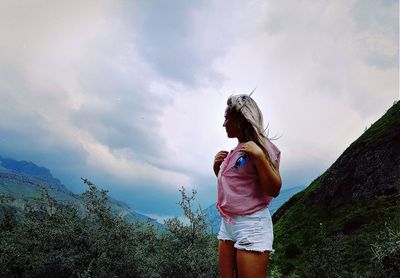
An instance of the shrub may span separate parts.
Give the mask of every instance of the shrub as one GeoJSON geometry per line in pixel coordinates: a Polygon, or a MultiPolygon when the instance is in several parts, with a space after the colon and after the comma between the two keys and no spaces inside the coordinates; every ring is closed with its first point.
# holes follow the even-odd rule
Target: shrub
{"type": "Polygon", "coordinates": [[[163,258],[160,263],[162,271],[161,273],[162,277],[218,277],[217,260],[217,241],[216,236],[207,232],[208,226],[205,221],[205,213],[200,207],[196,210],[193,209],[193,202],[197,191],[193,190],[191,196],[187,195],[184,188],[180,189],[181,197],[179,204],[182,208],[185,216],[189,223],[185,224],[177,218],[169,219],[165,221],[166,227],[166,232],[161,237],[161,245],[163,258]]]}
{"type": "Polygon", "coordinates": [[[180,190],[182,199],[180,204],[188,221],[187,225],[175,218],[170,219],[165,222],[166,230],[161,232],[150,223],[129,223],[118,216],[113,215],[107,201],[107,191],[97,189],[96,185],[83,178],[89,189],[83,194],[86,211],[83,216],[74,206],[64,206],[59,204],[44,190],[42,197],[28,207],[24,219],[18,222],[8,216],[1,226],[4,230],[0,231],[0,272],[3,277],[186,277],[217,277],[217,241],[214,235],[208,234],[203,209],[192,210],[196,192],[189,196],[185,193],[185,189],[180,190]]]}

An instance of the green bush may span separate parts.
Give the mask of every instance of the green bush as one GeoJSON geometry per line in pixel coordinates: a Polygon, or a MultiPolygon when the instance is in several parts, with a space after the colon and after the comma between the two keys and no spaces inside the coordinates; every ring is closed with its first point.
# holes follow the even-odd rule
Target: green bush
{"type": "Polygon", "coordinates": [[[186,225],[176,218],[168,219],[165,223],[167,228],[165,233],[160,237],[162,258],[160,264],[162,270],[161,277],[218,277],[217,264],[217,240],[215,235],[207,233],[208,225],[205,221],[205,213],[200,207],[194,211],[192,207],[195,197],[196,191],[192,191],[191,197],[187,195],[184,188],[180,190],[182,199],[179,203],[183,210],[185,218],[190,222],[186,225]]]}
{"type": "Polygon", "coordinates": [[[23,220],[16,221],[7,216],[1,224],[0,239],[0,272],[3,277],[217,277],[217,241],[215,236],[206,232],[207,226],[205,222],[204,213],[200,208],[194,211],[192,207],[196,191],[190,196],[186,195],[184,188],[180,191],[182,199],[180,204],[188,221],[187,225],[175,218],[165,221],[166,230],[161,232],[150,223],[129,223],[118,216],[113,215],[110,208],[107,204],[107,192],[103,190],[98,190],[94,184],[84,179],[89,188],[84,194],[85,214],[80,213],[74,206],[61,206],[44,191],[41,198],[33,205],[28,207],[23,220]]]}

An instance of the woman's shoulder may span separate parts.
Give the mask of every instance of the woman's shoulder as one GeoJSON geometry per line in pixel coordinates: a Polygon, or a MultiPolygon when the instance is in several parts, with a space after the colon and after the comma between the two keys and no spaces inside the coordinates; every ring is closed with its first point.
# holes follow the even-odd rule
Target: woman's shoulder
{"type": "Polygon", "coordinates": [[[266,144],[266,146],[268,153],[270,157],[273,161],[277,161],[279,166],[281,154],[281,152],[277,146],[273,143],[272,143],[270,139],[266,138],[265,140],[266,144]]]}

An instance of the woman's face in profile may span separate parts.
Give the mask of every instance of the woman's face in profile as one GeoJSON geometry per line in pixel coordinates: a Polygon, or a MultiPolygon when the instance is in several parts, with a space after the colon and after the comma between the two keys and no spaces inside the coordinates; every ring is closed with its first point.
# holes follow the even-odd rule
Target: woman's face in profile
{"type": "Polygon", "coordinates": [[[235,114],[228,110],[228,107],[225,111],[225,116],[224,114],[225,119],[223,125],[223,127],[225,127],[227,133],[227,137],[230,138],[234,138],[238,137],[243,133],[239,123],[240,123],[238,115],[235,114]]]}

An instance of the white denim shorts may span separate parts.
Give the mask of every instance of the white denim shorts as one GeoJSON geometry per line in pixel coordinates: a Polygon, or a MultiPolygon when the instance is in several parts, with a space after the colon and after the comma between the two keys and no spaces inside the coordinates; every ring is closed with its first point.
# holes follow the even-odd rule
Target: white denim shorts
{"type": "Polygon", "coordinates": [[[242,250],[264,252],[266,251],[271,252],[275,251],[272,247],[273,243],[273,226],[271,216],[268,207],[266,207],[254,213],[247,215],[233,217],[235,223],[231,224],[222,218],[219,232],[217,238],[220,240],[229,240],[234,242],[234,248],[242,250]]]}

